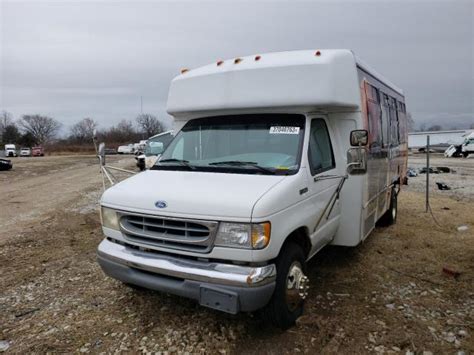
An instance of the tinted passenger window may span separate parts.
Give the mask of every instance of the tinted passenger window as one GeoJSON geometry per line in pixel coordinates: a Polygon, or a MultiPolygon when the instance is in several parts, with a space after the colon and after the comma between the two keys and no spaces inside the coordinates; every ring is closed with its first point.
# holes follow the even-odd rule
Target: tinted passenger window
{"type": "Polygon", "coordinates": [[[335,167],[334,157],[329,134],[325,121],[321,119],[314,119],[311,123],[308,157],[311,173],[313,175],[329,170],[335,167]]]}

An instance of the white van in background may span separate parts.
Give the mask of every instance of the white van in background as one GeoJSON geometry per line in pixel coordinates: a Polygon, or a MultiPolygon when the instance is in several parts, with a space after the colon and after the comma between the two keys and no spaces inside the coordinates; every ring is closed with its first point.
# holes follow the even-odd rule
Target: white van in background
{"type": "Polygon", "coordinates": [[[31,156],[31,148],[26,147],[22,147],[20,150],[20,156],[23,157],[27,157],[31,156]]]}
{"type": "Polygon", "coordinates": [[[123,282],[194,299],[202,305],[229,313],[248,312],[263,308],[267,318],[278,327],[289,328],[302,313],[309,282],[306,262],[326,245],[356,246],[368,236],[378,222],[391,225],[397,218],[397,196],[405,176],[407,160],[406,110],[402,91],[361,62],[348,50],[315,50],[264,54],[217,62],[194,70],[185,70],[171,82],[167,109],[176,121],[176,135],[153,168],[121,182],[106,190],[101,199],[101,219],[105,238],[98,247],[98,260],[105,273],[123,282]]]}
{"type": "Polygon", "coordinates": [[[138,155],[135,159],[138,160],[136,164],[142,171],[150,168],[154,165],[173,138],[173,130],[160,133],[151,137],[146,141],[143,154],[138,155]]]}
{"type": "Polygon", "coordinates": [[[122,145],[117,148],[117,153],[120,154],[133,154],[134,152],[134,145],[132,144],[128,144],[130,145],[122,145]]]}
{"type": "Polygon", "coordinates": [[[19,156],[17,154],[16,146],[13,144],[6,144],[5,147],[5,156],[8,157],[15,157],[19,156]]]}

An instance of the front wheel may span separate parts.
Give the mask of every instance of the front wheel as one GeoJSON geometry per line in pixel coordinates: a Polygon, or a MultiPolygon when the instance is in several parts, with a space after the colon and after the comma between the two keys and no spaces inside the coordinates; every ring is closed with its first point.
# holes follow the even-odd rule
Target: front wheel
{"type": "Polygon", "coordinates": [[[288,329],[295,324],[296,319],[302,315],[304,306],[304,301],[308,293],[309,281],[306,275],[306,267],[305,256],[302,248],[298,245],[294,243],[290,243],[283,247],[276,262],[277,274],[275,290],[271,300],[267,306],[263,310],[265,319],[275,326],[284,330],[288,329]]]}

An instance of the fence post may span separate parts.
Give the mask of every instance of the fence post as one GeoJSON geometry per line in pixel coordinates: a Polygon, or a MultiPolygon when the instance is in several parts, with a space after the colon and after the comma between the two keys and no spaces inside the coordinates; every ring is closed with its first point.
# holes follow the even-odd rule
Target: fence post
{"type": "Polygon", "coordinates": [[[427,135],[426,150],[426,211],[424,212],[428,212],[429,210],[429,185],[430,165],[430,137],[431,136],[427,135]]]}

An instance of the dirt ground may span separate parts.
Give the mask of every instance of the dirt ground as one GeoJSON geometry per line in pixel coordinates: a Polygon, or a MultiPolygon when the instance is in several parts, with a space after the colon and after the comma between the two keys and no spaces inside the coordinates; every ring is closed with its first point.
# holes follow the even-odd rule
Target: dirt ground
{"type": "MultiPolygon", "coordinates": [[[[262,322],[258,313],[231,316],[201,307],[188,300],[156,292],[131,289],[104,275],[95,260],[95,250],[102,237],[97,209],[102,184],[95,158],[90,156],[15,158],[13,171],[0,172],[0,349],[13,353],[52,353],[87,352],[99,353],[164,351],[175,352],[280,354],[285,353],[424,353],[474,353],[474,234],[473,191],[468,188],[445,191],[437,191],[434,178],[431,200],[432,211],[439,225],[424,210],[423,176],[410,179],[410,185],[400,194],[398,224],[387,228],[377,228],[365,242],[356,248],[327,247],[309,263],[310,291],[305,314],[295,327],[285,332],[273,329],[262,322]],[[458,226],[466,226],[467,230],[458,230],[458,226]],[[455,273],[443,272],[443,267],[455,273]]],[[[474,179],[474,159],[438,159],[437,164],[456,168],[456,173],[441,175],[446,182],[456,187],[471,184],[474,179]]],[[[410,166],[423,167],[423,156],[410,157],[410,166]]],[[[112,157],[123,166],[132,166],[132,158],[112,157]]]]}

